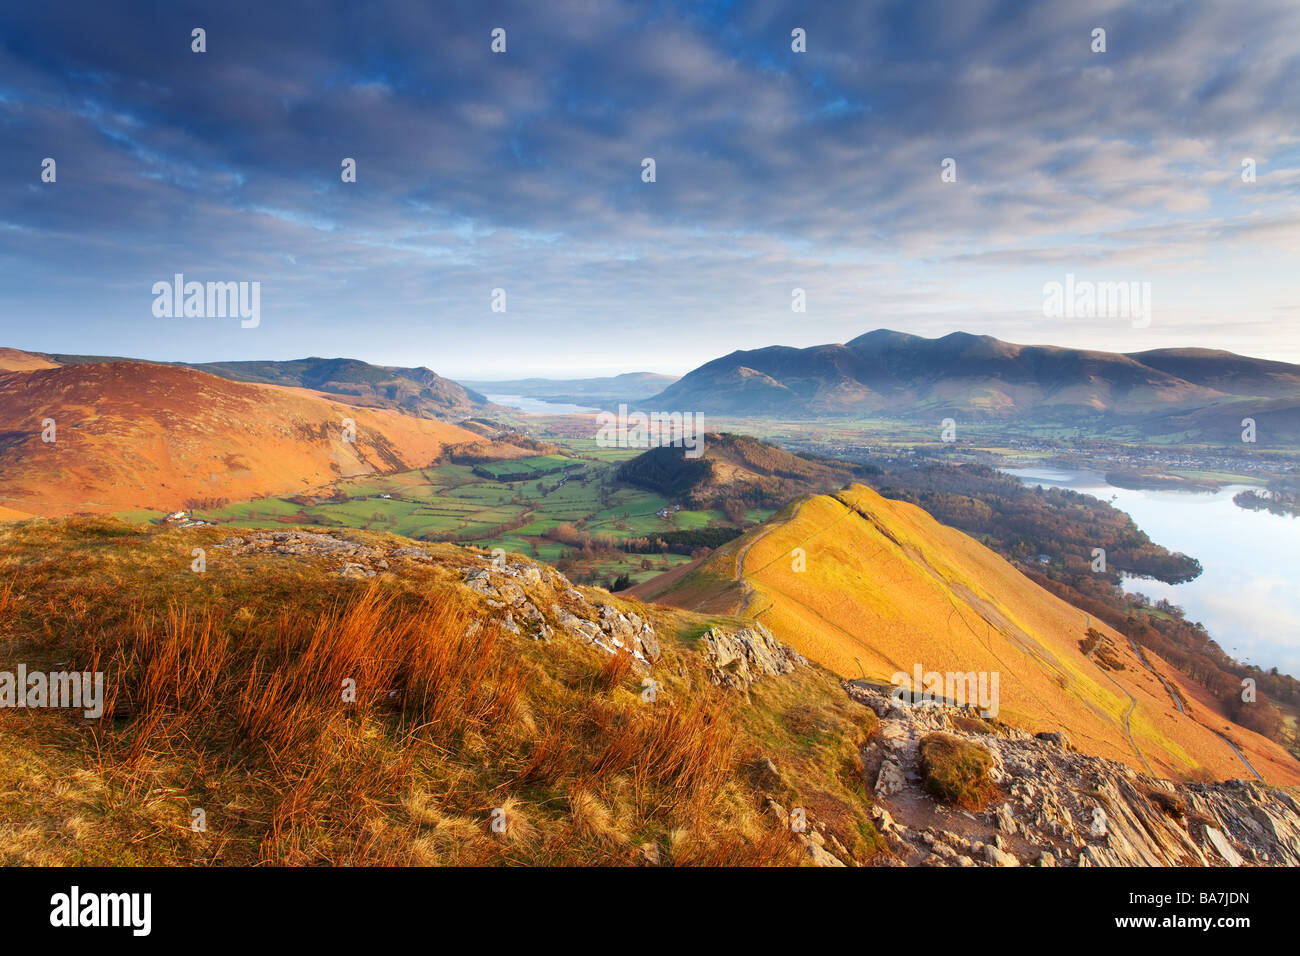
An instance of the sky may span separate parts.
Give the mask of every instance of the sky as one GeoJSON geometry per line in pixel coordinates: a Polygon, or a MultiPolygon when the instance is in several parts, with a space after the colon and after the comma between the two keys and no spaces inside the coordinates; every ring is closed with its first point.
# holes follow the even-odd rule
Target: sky
{"type": "Polygon", "coordinates": [[[1291,0],[1092,2],[621,2],[606,0],[194,4],[86,2],[7,4],[0,12],[0,347],[196,362],[345,355],[387,365],[424,365],[453,378],[563,377],[649,370],[678,374],[735,349],[842,342],[882,326],[933,337],[961,330],[1019,342],[1124,351],[1199,345],[1300,363],[1300,5],[1291,0]],[[155,316],[153,286],[180,273],[189,281],[260,282],[260,320],[155,316]],[[1044,284],[1082,281],[1150,283],[1150,322],[1120,315],[1046,316],[1044,284]],[[356,160],[356,182],[343,182],[343,159],[356,160]],[[193,51],[193,29],[205,30],[205,52],[193,51]],[[55,160],[55,181],[42,181],[44,159],[55,160]],[[655,160],[655,181],[643,181],[643,159],[655,160]],[[492,51],[495,29],[504,30],[505,52],[492,51]]]}

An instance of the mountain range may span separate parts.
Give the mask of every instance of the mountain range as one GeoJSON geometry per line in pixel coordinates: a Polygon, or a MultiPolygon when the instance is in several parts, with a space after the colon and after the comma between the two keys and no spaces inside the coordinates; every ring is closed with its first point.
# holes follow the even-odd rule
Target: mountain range
{"type": "MultiPolygon", "coordinates": [[[[357,359],[309,357],[295,360],[273,361],[239,361],[200,363],[158,363],[190,368],[234,381],[308,389],[353,405],[395,409],[416,417],[455,421],[482,413],[488,404],[485,397],[424,367],[411,368],[374,365],[357,359]]],[[[5,350],[15,354],[28,354],[30,359],[65,366],[141,360],[117,357],[63,354],[19,353],[14,350],[5,350]]]]}
{"type": "Polygon", "coordinates": [[[648,407],[692,410],[714,415],[805,418],[863,416],[937,420],[945,416],[988,421],[1174,422],[1212,438],[1239,437],[1241,411],[1256,412],[1290,435],[1300,430],[1300,366],[1205,349],[1164,349],[1126,354],[1048,346],[1020,345],[958,331],[935,340],[882,328],[843,343],[801,348],[778,346],[731,353],[702,365],[643,403],[648,407]]]}

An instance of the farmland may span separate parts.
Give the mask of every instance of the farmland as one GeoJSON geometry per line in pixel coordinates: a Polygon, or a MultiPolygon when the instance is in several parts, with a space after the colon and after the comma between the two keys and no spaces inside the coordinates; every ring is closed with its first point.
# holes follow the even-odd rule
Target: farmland
{"type": "MultiPolygon", "coordinates": [[[[570,559],[569,570],[579,579],[603,581],[624,574],[637,583],[689,560],[688,554],[626,554],[610,548],[583,548],[573,537],[616,541],[730,525],[718,510],[673,510],[674,502],[654,492],[618,483],[613,477],[619,463],[637,454],[637,450],[596,448],[594,441],[569,440],[563,453],[490,463],[448,464],[389,475],[346,480],[335,484],[329,498],[268,497],[191,513],[194,519],[263,528],[303,525],[358,528],[390,532],[417,539],[444,540],[491,549],[500,547],[553,563],[570,559]]],[[[746,515],[748,523],[763,520],[772,512],[754,509],[746,515]]]]}

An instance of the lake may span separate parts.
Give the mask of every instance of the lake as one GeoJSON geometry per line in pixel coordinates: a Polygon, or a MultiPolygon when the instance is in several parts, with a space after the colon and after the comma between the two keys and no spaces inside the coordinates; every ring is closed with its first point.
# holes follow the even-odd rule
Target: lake
{"type": "Polygon", "coordinates": [[[1266,668],[1274,666],[1294,676],[1300,676],[1300,519],[1243,509],[1232,503],[1233,495],[1249,486],[1233,485],[1205,493],[1159,490],[1129,490],[1112,487],[1100,473],[1039,467],[1002,469],[1026,484],[1067,488],[1093,495],[1128,513],[1153,542],[1197,558],[1205,570],[1196,580],[1173,586],[1147,578],[1126,578],[1125,590],[1140,592],[1156,600],[1163,598],[1183,608],[1189,620],[1201,622],[1225,652],[1236,658],[1266,668]]]}
{"type": "Polygon", "coordinates": [[[496,394],[494,395],[485,395],[489,402],[504,405],[531,414],[560,415],[596,412],[601,409],[573,404],[548,402],[525,396],[496,394]]]}

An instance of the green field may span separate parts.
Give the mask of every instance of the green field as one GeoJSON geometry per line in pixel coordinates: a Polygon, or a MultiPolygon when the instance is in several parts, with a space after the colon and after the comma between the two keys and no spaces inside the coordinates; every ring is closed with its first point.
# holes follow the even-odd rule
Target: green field
{"type": "MultiPolygon", "coordinates": [[[[594,441],[567,440],[567,453],[497,462],[447,465],[384,476],[345,480],[334,485],[335,499],[303,503],[284,498],[264,498],[193,512],[194,519],[264,528],[303,525],[358,528],[390,532],[416,539],[454,540],[463,544],[529,554],[549,563],[575,556],[575,548],[545,536],[560,525],[618,541],[679,530],[691,530],[730,524],[719,510],[681,510],[660,518],[656,513],[674,503],[655,493],[615,482],[617,464],[636,454],[636,450],[596,448],[594,441]]],[[[626,573],[635,581],[645,580],[690,559],[683,554],[620,554],[608,552],[581,560],[577,577],[604,579],[626,573]]],[[[751,522],[764,521],[772,512],[754,509],[746,517],[751,522]]]]}

